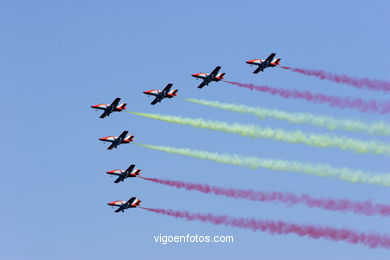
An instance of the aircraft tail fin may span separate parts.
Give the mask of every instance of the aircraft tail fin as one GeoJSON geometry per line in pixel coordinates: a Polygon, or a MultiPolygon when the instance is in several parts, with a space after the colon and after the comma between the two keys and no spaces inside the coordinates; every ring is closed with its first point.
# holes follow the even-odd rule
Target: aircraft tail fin
{"type": "Polygon", "coordinates": [[[137,206],[140,206],[141,205],[141,201],[142,200],[136,199],[134,203],[136,207],[137,206]]]}
{"type": "Polygon", "coordinates": [[[177,96],[178,89],[174,89],[176,90],[173,90],[171,94],[175,96],[177,96]]]}
{"type": "Polygon", "coordinates": [[[225,73],[221,73],[220,76],[221,79],[224,79],[225,73]]]}
{"type": "Polygon", "coordinates": [[[280,63],[280,60],[282,59],[278,58],[277,58],[274,63],[277,65],[281,64],[280,63]]]}
{"type": "Polygon", "coordinates": [[[122,109],[126,110],[126,107],[127,103],[122,103],[122,105],[121,103],[119,107],[122,109]]]}
{"type": "Polygon", "coordinates": [[[133,141],[134,135],[131,135],[127,137],[126,140],[130,142],[133,141]]]}
{"type": "Polygon", "coordinates": [[[139,169],[135,169],[137,170],[133,173],[137,176],[141,174],[141,170],[139,169]]]}

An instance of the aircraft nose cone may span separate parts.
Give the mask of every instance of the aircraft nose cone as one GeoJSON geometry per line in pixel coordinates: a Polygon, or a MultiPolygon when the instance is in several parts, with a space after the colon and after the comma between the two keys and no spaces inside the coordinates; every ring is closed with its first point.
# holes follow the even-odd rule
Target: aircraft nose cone
{"type": "Polygon", "coordinates": [[[252,62],[249,60],[245,62],[248,64],[252,62]]]}
{"type": "Polygon", "coordinates": [[[99,140],[104,141],[106,139],[102,138],[99,138],[99,140]]]}
{"type": "Polygon", "coordinates": [[[196,77],[196,74],[191,74],[191,76],[196,77]]]}

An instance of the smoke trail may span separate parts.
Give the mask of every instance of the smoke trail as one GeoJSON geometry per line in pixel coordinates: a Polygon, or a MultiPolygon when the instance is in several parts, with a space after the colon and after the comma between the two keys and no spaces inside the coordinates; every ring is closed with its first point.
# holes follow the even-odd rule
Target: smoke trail
{"type": "Polygon", "coordinates": [[[221,163],[250,168],[251,169],[264,168],[278,171],[303,173],[316,176],[334,178],[353,183],[359,183],[372,184],[384,186],[390,186],[390,174],[378,174],[346,168],[339,168],[333,167],[327,164],[313,164],[296,161],[289,161],[285,160],[264,158],[243,156],[235,154],[219,153],[183,148],[178,148],[166,146],[160,146],[140,144],[138,143],[137,145],[147,148],[161,151],[205,160],[209,160],[221,163]]]}
{"type": "Polygon", "coordinates": [[[361,78],[353,77],[343,74],[336,74],[331,72],[327,72],[322,70],[314,70],[299,68],[294,68],[290,67],[280,66],[281,68],[293,71],[302,74],[309,76],[313,76],[318,78],[322,80],[327,80],[332,81],[338,83],[342,83],[347,84],[360,89],[365,88],[372,90],[381,91],[390,91],[390,82],[379,80],[374,80],[367,78],[361,78]]]}
{"type": "Polygon", "coordinates": [[[168,180],[154,178],[138,177],[149,181],[177,188],[181,189],[182,188],[191,191],[195,190],[196,191],[207,194],[213,194],[221,196],[225,196],[237,199],[245,199],[253,201],[270,202],[279,202],[289,205],[294,205],[303,204],[309,207],[323,209],[331,211],[350,212],[357,214],[368,215],[366,216],[379,215],[385,217],[390,217],[390,205],[375,204],[370,201],[365,201],[361,202],[344,199],[316,198],[306,194],[297,195],[293,193],[274,191],[269,191],[267,192],[248,190],[218,187],[205,184],[200,184],[168,180]]]}
{"type": "Polygon", "coordinates": [[[359,153],[369,153],[390,155],[390,145],[380,143],[376,141],[363,141],[343,136],[313,134],[309,134],[299,131],[285,131],[281,129],[263,128],[252,125],[245,125],[236,123],[232,124],[225,122],[200,119],[187,118],[175,116],[155,114],[151,114],[132,112],[128,112],[132,114],[176,124],[189,125],[194,127],[238,134],[249,137],[271,139],[289,142],[290,143],[302,143],[310,146],[326,148],[327,147],[335,147],[344,150],[352,150],[359,153]]]}
{"type": "Polygon", "coordinates": [[[390,102],[380,102],[375,100],[367,101],[361,99],[357,99],[345,98],[334,96],[330,96],[322,94],[314,94],[311,92],[307,91],[291,90],[278,88],[274,88],[267,86],[257,86],[257,85],[241,83],[238,82],[224,81],[230,84],[266,93],[269,93],[273,95],[277,95],[284,98],[301,99],[315,103],[319,103],[321,104],[326,103],[334,107],[347,108],[351,108],[356,109],[362,112],[371,112],[383,114],[390,114],[390,102]]]}
{"type": "Polygon", "coordinates": [[[259,119],[272,118],[279,120],[284,120],[296,124],[310,124],[315,126],[322,127],[332,130],[339,129],[337,130],[358,131],[379,135],[390,135],[390,125],[382,121],[370,123],[366,123],[360,120],[340,119],[328,116],[317,115],[306,113],[292,113],[280,110],[263,108],[261,107],[253,107],[244,105],[236,104],[223,103],[216,101],[211,101],[188,98],[184,100],[194,103],[207,106],[240,113],[246,113],[256,115],[259,119]]]}
{"type": "Polygon", "coordinates": [[[240,228],[249,229],[253,231],[258,231],[281,235],[288,234],[295,234],[302,237],[309,237],[315,239],[321,238],[336,241],[343,241],[352,244],[359,244],[373,248],[390,248],[390,237],[383,235],[370,232],[368,233],[342,228],[341,229],[325,226],[289,223],[283,221],[263,220],[251,218],[237,218],[221,215],[193,213],[186,211],[177,211],[170,209],[161,209],[145,208],[141,208],[152,212],[177,218],[182,218],[191,221],[197,220],[202,222],[211,223],[215,225],[222,225],[240,228]]]}

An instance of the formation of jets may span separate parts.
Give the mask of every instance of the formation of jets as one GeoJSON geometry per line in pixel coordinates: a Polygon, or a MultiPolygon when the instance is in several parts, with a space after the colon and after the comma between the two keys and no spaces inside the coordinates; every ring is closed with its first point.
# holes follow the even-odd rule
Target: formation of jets
{"type": "MultiPolygon", "coordinates": [[[[160,102],[166,98],[172,98],[178,96],[178,89],[171,90],[173,84],[169,82],[163,90],[157,90],[155,89],[151,90],[143,91],[144,94],[155,97],[151,104],[154,105],[160,102]]],[[[197,73],[190,75],[203,81],[198,85],[199,90],[208,85],[212,82],[218,82],[224,79],[225,73],[219,73],[221,66],[216,66],[211,73],[197,73]]],[[[262,72],[267,68],[271,67],[275,67],[280,65],[280,58],[275,58],[276,53],[271,53],[265,60],[261,59],[254,59],[246,61],[247,64],[253,65],[258,67],[252,72],[255,74],[262,72]]],[[[116,98],[111,104],[97,104],[90,107],[97,110],[104,110],[103,114],[101,114],[100,118],[108,117],[111,113],[116,112],[120,112],[126,109],[126,103],[121,103],[119,106],[120,98],[116,98]]]]}
{"type": "MultiPolygon", "coordinates": [[[[216,66],[211,73],[196,73],[191,75],[197,79],[201,79],[202,81],[198,87],[200,89],[208,85],[212,82],[218,82],[224,79],[225,73],[220,73],[221,66],[216,66]]],[[[171,90],[173,84],[169,82],[163,90],[150,90],[142,92],[145,94],[154,97],[154,100],[150,104],[154,105],[166,98],[172,98],[178,95],[178,89],[171,90]]],[[[263,72],[265,68],[279,66],[281,58],[275,58],[276,54],[272,52],[265,60],[259,59],[255,59],[246,61],[247,64],[258,66],[253,73],[263,72]]],[[[121,99],[118,97],[110,104],[102,104],[92,105],[91,108],[98,110],[104,110],[100,117],[101,118],[109,117],[111,113],[126,110],[126,103],[119,104],[121,99]]],[[[106,148],[110,150],[117,147],[122,144],[127,144],[134,141],[134,135],[129,135],[128,131],[124,131],[118,136],[109,136],[100,138],[99,141],[108,142],[112,143],[106,148]]],[[[114,182],[115,183],[124,182],[125,179],[136,177],[141,174],[141,169],[136,169],[134,164],[132,164],[125,170],[119,170],[119,169],[107,171],[106,173],[112,176],[118,176],[114,182]]],[[[123,210],[140,206],[141,200],[135,197],[131,197],[128,201],[124,201],[120,200],[107,203],[109,206],[118,207],[115,211],[116,213],[125,211],[123,210]]]]}

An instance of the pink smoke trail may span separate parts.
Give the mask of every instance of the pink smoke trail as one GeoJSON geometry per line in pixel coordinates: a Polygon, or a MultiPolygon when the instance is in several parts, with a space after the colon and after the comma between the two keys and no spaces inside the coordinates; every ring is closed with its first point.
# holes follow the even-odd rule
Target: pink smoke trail
{"type": "Polygon", "coordinates": [[[251,218],[237,218],[221,215],[192,213],[185,211],[178,211],[172,210],[147,208],[141,207],[143,209],[160,214],[170,216],[177,218],[183,218],[192,221],[196,220],[217,225],[222,225],[241,228],[249,229],[253,231],[260,231],[269,233],[282,235],[287,234],[295,234],[299,236],[317,239],[322,238],[335,241],[344,241],[353,244],[361,244],[373,248],[381,248],[390,249],[390,237],[383,235],[372,233],[366,233],[342,228],[342,229],[324,226],[288,223],[282,221],[262,220],[251,218]]]}
{"type": "Polygon", "coordinates": [[[281,68],[293,71],[302,74],[309,76],[313,76],[318,78],[322,80],[327,80],[332,81],[338,83],[342,83],[350,85],[360,89],[367,88],[371,90],[382,91],[390,91],[390,82],[379,80],[375,80],[367,78],[361,78],[353,77],[343,74],[337,74],[321,70],[314,70],[299,68],[294,68],[290,67],[280,66],[281,68]]]}
{"type": "Polygon", "coordinates": [[[360,99],[342,98],[342,97],[323,95],[325,94],[314,94],[311,92],[307,91],[291,90],[278,88],[274,88],[267,86],[259,86],[251,84],[242,83],[229,81],[224,81],[230,84],[242,87],[249,89],[280,96],[281,97],[289,99],[289,98],[296,99],[303,99],[310,102],[324,104],[322,103],[326,103],[334,107],[347,108],[351,108],[356,109],[362,112],[371,112],[383,114],[387,114],[390,113],[390,101],[384,102],[380,102],[375,100],[367,101],[360,99]]]}
{"type": "Polygon", "coordinates": [[[182,188],[191,191],[195,190],[196,191],[208,194],[213,194],[221,196],[225,196],[237,199],[245,199],[253,201],[270,202],[279,202],[289,205],[294,205],[303,204],[309,207],[325,209],[330,211],[351,212],[357,214],[368,215],[366,216],[379,215],[385,217],[390,217],[390,205],[376,204],[369,201],[364,201],[360,202],[343,199],[315,198],[306,194],[297,195],[293,193],[273,191],[266,192],[218,187],[205,184],[199,184],[176,181],[153,178],[139,177],[145,180],[181,189],[182,188]]]}

